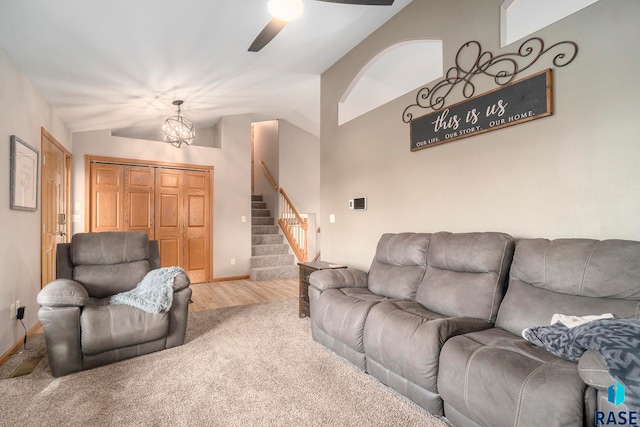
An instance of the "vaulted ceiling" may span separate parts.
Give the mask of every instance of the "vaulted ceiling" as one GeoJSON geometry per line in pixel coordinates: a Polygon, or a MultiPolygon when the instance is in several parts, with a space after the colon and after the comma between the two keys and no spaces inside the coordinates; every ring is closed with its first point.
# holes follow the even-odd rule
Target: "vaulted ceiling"
{"type": "Polygon", "coordinates": [[[392,6],[357,6],[306,0],[303,16],[289,23],[271,43],[257,53],[247,51],[250,44],[271,18],[265,0],[181,0],[115,0],[107,1],[65,0],[41,0],[19,1],[0,0],[0,45],[73,131],[113,129],[122,134],[131,129],[159,127],[166,117],[175,113],[172,100],[184,99],[183,112],[200,127],[211,127],[220,117],[236,114],[252,114],[254,120],[285,119],[313,134],[319,135],[320,74],[356,45],[412,1],[396,0],[392,6]]]}

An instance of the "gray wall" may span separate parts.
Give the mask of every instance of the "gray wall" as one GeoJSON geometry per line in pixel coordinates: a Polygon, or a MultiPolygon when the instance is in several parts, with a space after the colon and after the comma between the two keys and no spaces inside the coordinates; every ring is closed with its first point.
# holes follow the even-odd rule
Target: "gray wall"
{"type": "MultiPolygon", "coordinates": [[[[574,62],[563,68],[553,67],[551,53],[546,55],[520,77],[548,68],[554,68],[553,86],[554,112],[553,116],[414,152],[409,152],[409,126],[401,120],[403,109],[416,101],[414,91],[345,124],[337,127],[337,104],[350,82],[371,57],[394,43],[413,38],[443,39],[445,70],[454,65],[455,54],[465,41],[478,40],[484,49],[496,54],[516,51],[520,42],[499,49],[499,0],[452,0],[445,2],[415,1],[322,75],[321,104],[321,186],[323,259],[368,269],[381,233],[415,231],[434,232],[444,230],[455,232],[498,230],[520,237],[567,237],[640,239],[640,127],[636,126],[640,87],[637,83],[640,58],[635,52],[640,44],[640,3],[636,0],[603,0],[536,33],[549,45],[568,39],[579,44],[579,54],[574,62]],[[349,211],[347,201],[355,196],[368,196],[368,211],[349,211]],[[328,222],[329,214],[337,216],[334,225],[328,222]]],[[[489,78],[476,77],[478,95],[495,87],[489,78]]],[[[448,105],[463,99],[457,94],[446,101],[448,105]]],[[[429,114],[430,109],[416,115],[429,114]]]]}
{"type": "MultiPolygon", "coordinates": [[[[84,214],[85,200],[85,174],[84,155],[88,155],[203,165],[212,165],[214,169],[213,212],[213,270],[215,279],[249,275],[249,258],[251,254],[250,221],[251,214],[250,191],[250,129],[251,121],[249,115],[238,115],[222,118],[216,126],[216,131],[220,136],[222,143],[222,149],[197,146],[179,149],[165,143],[111,136],[108,130],[73,133],[74,152],[73,190],[74,210],[76,204],[80,204],[80,211],[74,214],[84,214]],[[236,259],[236,265],[231,265],[231,258],[236,259]],[[242,216],[246,217],[246,222],[241,222],[242,216]]],[[[84,231],[84,216],[83,221],[74,224],[74,233],[84,231]]]]}
{"type": "Polygon", "coordinates": [[[19,321],[9,319],[10,304],[18,300],[26,307],[24,323],[28,330],[36,324],[38,307],[36,297],[40,289],[40,205],[37,212],[18,211],[9,209],[10,167],[10,136],[15,135],[41,152],[41,127],[45,128],[59,142],[71,152],[71,133],[46,101],[37,91],[30,82],[14,65],[4,50],[0,48],[0,225],[1,234],[0,255],[0,355],[4,354],[13,344],[20,340],[24,333],[19,321]]]}
{"type": "Polygon", "coordinates": [[[299,213],[308,216],[308,251],[309,259],[313,258],[320,249],[320,241],[319,236],[316,232],[318,217],[320,213],[320,139],[316,136],[307,132],[285,120],[279,120],[279,162],[280,166],[279,177],[280,186],[284,189],[299,213]]]}
{"type": "Polygon", "coordinates": [[[280,186],[279,177],[280,170],[279,155],[279,124],[278,120],[272,120],[253,123],[254,131],[254,188],[253,193],[257,195],[262,195],[273,218],[279,218],[279,194],[268,181],[260,164],[260,161],[264,162],[265,166],[275,182],[276,186],[280,186]]]}

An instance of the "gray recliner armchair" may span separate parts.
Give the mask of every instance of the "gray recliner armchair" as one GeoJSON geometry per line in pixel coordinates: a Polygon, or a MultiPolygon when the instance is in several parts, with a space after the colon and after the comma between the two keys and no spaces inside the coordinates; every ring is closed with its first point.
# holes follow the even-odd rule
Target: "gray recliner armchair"
{"type": "Polygon", "coordinates": [[[43,327],[49,361],[53,375],[57,377],[172,347],[182,345],[185,338],[189,301],[192,293],[188,276],[182,272],[173,278],[173,301],[169,310],[155,314],[127,305],[110,304],[111,296],[134,289],[149,271],[160,268],[160,258],[157,240],[150,241],[145,233],[126,232],[76,233],[69,244],[59,244],[57,248],[57,279],[45,286],[39,294],[37,300],[41,307],[37,315],[43,327]]]}

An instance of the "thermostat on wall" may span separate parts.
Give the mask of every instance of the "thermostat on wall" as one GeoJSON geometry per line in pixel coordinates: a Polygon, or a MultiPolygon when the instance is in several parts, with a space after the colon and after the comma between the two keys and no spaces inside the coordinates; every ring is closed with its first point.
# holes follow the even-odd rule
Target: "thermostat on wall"
{"type": "Polygon", "coordinates": [[[358,197],[360,198],[355,198],[351,200],[349,200],[349,209],[358,210],[367,210],[366,197],[358,197]]]}

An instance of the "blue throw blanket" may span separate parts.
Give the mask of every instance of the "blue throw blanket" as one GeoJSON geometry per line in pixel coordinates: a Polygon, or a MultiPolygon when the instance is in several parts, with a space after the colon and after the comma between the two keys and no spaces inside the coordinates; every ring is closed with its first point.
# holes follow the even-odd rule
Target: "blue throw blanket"
{"type": "Polygon", "coordinates": [[[175,277],[181,273],[185,273],[183,269],[179,267],[166,267],[153,270],[146,274],[142,281],[132,290],[113,295],[110,300],[111,304],[118,304],[129,305],[140,309],[150,313],[158,313],[161,311],[168,311],[172,305],[173,297],[173,282],[175,277]]]}
{"type": "Polygon", "coordinates": [[[640,319],[617,318],[619,319],[605,319],[592,321],[575,327],[571,329],[559,322],[548,326],[540,326],[527,329],[523,332],[523,336],[529,341],[559,357],[572,361],[577,362],[585,351],[592,350],[603,356],[611,376],[625,387],[625,404],[632,411],[638,411],[640,407],[640,319]]]}

